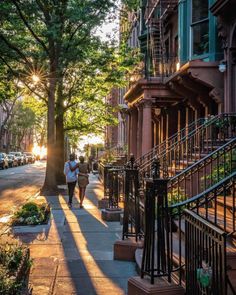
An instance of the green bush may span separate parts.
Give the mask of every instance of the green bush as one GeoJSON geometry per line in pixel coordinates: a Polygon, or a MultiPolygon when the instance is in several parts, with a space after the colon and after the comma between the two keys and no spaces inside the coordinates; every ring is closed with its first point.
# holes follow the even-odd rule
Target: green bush
{"type": "Polygon", "coordinates": [[[48,208],[47,204],[45,204],[39,205],[33,202],[29,202],[24,205],[13,215],[12,222],[13,225],[36,225],[45,223],[47,219],[49,212],[47,209],[48,208]]]}
{"type": "Polygon", "coordinates": [[[24,275],[26,275],[31,264],[31,260],[29,258],[24,266],[25,272],[21,278],[17,277],[17,273],[22,263],[25,258],[26,251],[26,247],[21,244],[16,240],[9,237],[5,238],[5,241],[1,236],[0,253],[0,295],[16,295],[21,294],[21,290],[24,283],[24,275]]]}

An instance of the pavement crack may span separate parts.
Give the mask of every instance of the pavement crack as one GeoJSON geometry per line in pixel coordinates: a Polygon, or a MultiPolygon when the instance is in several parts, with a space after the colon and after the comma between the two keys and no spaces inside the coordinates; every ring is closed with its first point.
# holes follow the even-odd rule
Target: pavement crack
{"type": "Polygon", "coordinates": [[[56,268],[55,273],[52,284],[51,289],[49,293],[51,295],[53,295],[55,286],[56,285],[57,273],[58,275],[59,262],[60,261],[56,260],[56,268]]]}

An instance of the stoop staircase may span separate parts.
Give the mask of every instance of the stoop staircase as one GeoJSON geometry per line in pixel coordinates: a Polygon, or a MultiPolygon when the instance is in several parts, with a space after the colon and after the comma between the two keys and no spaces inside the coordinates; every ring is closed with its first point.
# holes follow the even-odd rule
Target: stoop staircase
{"type": "MultiPolygon", "coordinates": [[[[232,114],[223,114],[207,119],[200,119],[174,135],[135,162],[139,171],[139,182],[142,186],[138,197],[140,204],[139,215],[139,234],[144,232],[144,248],[136,250],[136,262],[140,269],[141,278],[150,277],[151,284],[155,283],[157,278],[165,278],[167,286],[170,282],[184,287],[187,294],[199,295],[204,294],[236,294],[236,116],[232,114]]],[[[133,192],[127,190],[126,195],[131,196],[133,192]]],[[[132,218],[133,222],[138,218],[132,218]]]]}
{"type": "Polygon", "coordinates": [[[166,140],[159,145],[155,146],[151,151],[135,161],[139,168],[139,170],[143,177],[146,175],[151,175],[152,164],[155,158],[158,157],[160,164],[161,177],[166,178],[172,177],[201,159],[227,142],[236,135],[236,114],[220,114],[220,115],[208,118],[201,118],[189,125],[166,140]]]}

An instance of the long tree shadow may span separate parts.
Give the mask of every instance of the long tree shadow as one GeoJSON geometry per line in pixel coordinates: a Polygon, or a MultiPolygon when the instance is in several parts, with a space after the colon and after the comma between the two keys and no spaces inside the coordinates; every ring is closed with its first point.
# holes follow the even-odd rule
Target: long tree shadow
{"type": "Polygon", "coordinates": [[[64,261],[59,264],[54,294],[110,294],[125,294],[125,290],[127,285],[127,278],[135,274],[135,268],[133,264],[126,262],[113,261],[113,243],[118,237],[117,235],[120,231],[120,224],[114,223],[109,225],[101,220],[100,211],[94,206],[97,204],[96,195],[91,193],[93,187],[97,187],[96,182],[95,185],[91,184],[87,191],[89,196],[85,201],[85,209],[78,209],[78,197],[74,198],[74,210],[69,210],[67,206],[67,196],[58,196],[57,210],[62,210],[65,217],[65,222],[63,230],[61,234],[62,247],[64,252],[64,261]]]}
{"type": "MultiPolygon", "coordinates": [[[[28,243],[31,243],[32,256],[36,257],[32,272],[33,289],[37,288],[37,283],[41,288],[44,283],[45,293],[48,287],[48,294],[53,294],[57,295],[66,294],[75,294],[84,295],[103,294],[116,295],[125,294],[127,283],[127,279],[131,276],[136,274],[134,264],[127,262],[113,261],[113,243],[119,236],[121,228],[119,223],[107,223],[102,221],[100,212],[97,208],[97,190],[100,184],[93,180],[88,188],[84,205],[86,209],[79,209],[78,196],[74,197],[74,209],[70,210],[67,205],[68,196],[62,195],[48,197],[44,197],[51,205],[53,216],[51,227],[48,234],[43,241],[32,235],[28,243]]],[[[27,242],[22,236],[18,236],[22,241],[27,242]]]]}

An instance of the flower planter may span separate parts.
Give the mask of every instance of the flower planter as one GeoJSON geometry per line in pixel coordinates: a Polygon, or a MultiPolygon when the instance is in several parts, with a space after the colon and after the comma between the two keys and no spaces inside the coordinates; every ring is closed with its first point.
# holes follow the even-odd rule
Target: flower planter
{"type": "Polygon", "coordinates": [[[34,225],[26,225],[12,226],[12,232],[15,233],[37,233],[44,232],[48,231],[51,225],[51,217],[50,215],[46,224],[34,225]]]}
{"type": "Polygon", "coordinates": [[[48,231],[51,225],[51,209],[49,203],[48,205],[45,209],[46,218],[42,224],[31,225],[25,224],[16,224],[12,225],[12,232],[15,233],[39,233],[48,231]]]}

